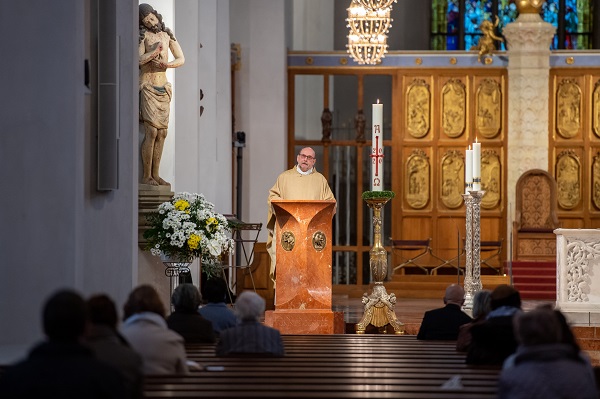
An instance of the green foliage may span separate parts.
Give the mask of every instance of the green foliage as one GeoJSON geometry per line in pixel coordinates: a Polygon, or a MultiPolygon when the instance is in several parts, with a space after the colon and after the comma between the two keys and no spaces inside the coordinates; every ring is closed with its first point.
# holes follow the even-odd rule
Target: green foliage
{"type": "Polygon", "coordinates": [[[366,191],[362,193],[362,198],[363,200],[372,199],[391,199],[395,197],[395,193],[392,191],[366,191]]]}

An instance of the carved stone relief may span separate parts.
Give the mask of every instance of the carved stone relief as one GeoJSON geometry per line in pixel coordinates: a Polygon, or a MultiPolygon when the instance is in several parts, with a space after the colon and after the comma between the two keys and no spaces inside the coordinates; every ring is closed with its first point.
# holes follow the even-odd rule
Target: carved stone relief
{"type": "Polygon", "coordinates": [[[497,207],[500,202],[501,196],[501,171],[502,169],[499,155],[497,154],[495,150],[486,150],[482,152],[481,163],[482,190],[486,192],[481,201],[481,207],[485,209],[491,209],[497,207]]]}
{"type": "Polygon", "coordinates": [[[430,126],[430,103],[431,95],[428,84],[422,79],[416,79],[411,82],[406,93],[406,117],[407,129],[410,135],[416,138],[422,138],[429,132],[430,126]]]}
{"type": "Polygon", "coordinates": [[[595,155],[593,159],[592,174],[592,201],[594,205],[597,209],[600,209],[600,152],[595,155]]]}
{"type": "Polygon", "coordinates": [[[559,206],[564,209],[572,209],[579,204],[581,196],[581,164],[576,154],[571,150],[567,150],[560,153],[557,160],[556,167],[557,195],[559,206]]]}
{"type": "Polygon", "coordinates": [[[600,80],[596,82],[592,98],[592,103],[593,125],[593,130],[596,136],[600,137],[600,80]]]}
{"type": "Polygon", "coordinates": [[[427,205],[430,194],[430,168],[429,159],[424,151],[419,149],[414,149],[408,159],[406,165],[405,186],[407,189],[405,190],[406,200],[409,205],[415,209],[422,209],[427,205]]]}
{"type": "Polygon", "coordinates": [[[500,83],[492,79],[484,79],[479,86],[476,97],[476,113],[477,111],[476,126],[477,130],[484,138],[494,138],[500,132],[501,126],[502,96],[500,87],[500,83]]]}
{"type": "Polygon", "coordinates": [[[591,278],[594,274],[592,264],[597,264],[600,259],[600,244],[594,239],[589,238],[584,240],[576,239],[568,239],[567,246],[567,273],[566,278],[567,302],[585,302],[589,301],[588,295],[591,290],[591,278]]]}
{"type": "Polygon", "coordinates": [[[462,205],[463,199],[462,195],[464,192],[464,161],[462,152],[454,150],[448,152],[442,157],[441,168],[441,202],[447,207],[452,209],[460,207],[462,205]]]}
{"type": "Polygon", "coordinates": [[[576,81],[570,79],[566,79],[561,81],[558,85],[556,96],[557,129],[560,136],[564,138],[572,138],[576,136],[580,129],[581,113],[581,90],[576,81]]]}
{"type": "Polygon", "coordinates": [[[459,79],[449,79],[442,88],[442,125],[443,131],[448,137],[455,138],[461,136],[465,130],[466,110],[466,91],[465,86],[459,79]]]}

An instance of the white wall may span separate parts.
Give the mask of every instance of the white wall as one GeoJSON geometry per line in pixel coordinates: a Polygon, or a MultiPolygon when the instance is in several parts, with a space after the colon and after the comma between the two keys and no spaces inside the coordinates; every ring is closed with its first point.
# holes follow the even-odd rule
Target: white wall
{"type": "Polygon", "coordinates": [[[119,189],[111,192],[96,192],[96,142],[93,100],[95,88],[88,95],[84,83],[84,58],[90,51],[86,32],[90,25],[85,1],[37,2],[34,8],[29,2],[0,1],[0,32],[5,39],[5,49],[11,60],[2,66],[4,98],[0,113],[2,124],[0,135],[0,174],[4,189],[0,201],[0,294],[0,362],[22,354],[22,350],[41,338],[40,311],[44,300],[59,287],[71,287],[87,295],[100,291],[106,292],[121,304],[135,282],[137,255],[133,238],[137,236],[137,146],[135,133],[137,128],[137,84],[134,78],[134,41],[137,34],[137,1],[117,1],[118,29],[121,40],[120,61],[120,94],[119,189]]]}
{"type": "MultiPolygon", "coordinates": [[[[278,0],[230,0],[231,20],[231,42],[241,43],[241,71],[236,72],[235,100],[236,106],[235,131],[246,131],[246,147],[243,153],[243,219],[249,222],[266,224],[268,191],[275,181],[277,175],[287,168],[286,160],[287,138],[287,56],[285,18],[290,3],[278,0]]],[[[263,228],[258,241],[266,242],[266,229],[263,228]]]]}

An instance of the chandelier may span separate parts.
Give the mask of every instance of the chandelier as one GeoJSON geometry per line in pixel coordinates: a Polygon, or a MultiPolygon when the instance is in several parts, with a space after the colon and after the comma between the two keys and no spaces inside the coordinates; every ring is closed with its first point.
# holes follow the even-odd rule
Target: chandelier
{"type": "Polygon", "coordinates": [[[347,27],[349,28],[347,51],[357,63],[374,65],[380,63],[387,52],[387,34],[391,25],[392,19],[390,18],[391,10],[391,6],[376,9],[364,7],[368,3],[370,7],[375,4],[384,3],[390,5],[394,0],[352,0],[350,7],[348,9],[347,27]]]}
{"type": "Polygon", "coordinates": [[[357,0],[358,3],[368,10],[377,10],[382,9],[391,8],[393,2],[394,3],[398,1],[396,0],[357,0]]]}

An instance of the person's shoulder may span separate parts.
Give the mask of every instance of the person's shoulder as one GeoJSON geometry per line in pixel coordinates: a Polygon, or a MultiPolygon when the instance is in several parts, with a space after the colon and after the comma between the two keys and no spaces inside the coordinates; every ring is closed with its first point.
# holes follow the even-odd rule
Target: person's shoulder
{"type": "Polygon", "coordinates": [[[284,171],[279,174],[279,177],[283,177],[286,176],[299,174],[296,168],[296,166],[293,167],[284,171]]]}
{"type": "Polygon", "coordinates": [[[432,309],[425,311],[424,316],[424,317],[429,316],[434,316],[438,315],[447,311],[445,307],[443,307],[439,308],[432,309]]]}

